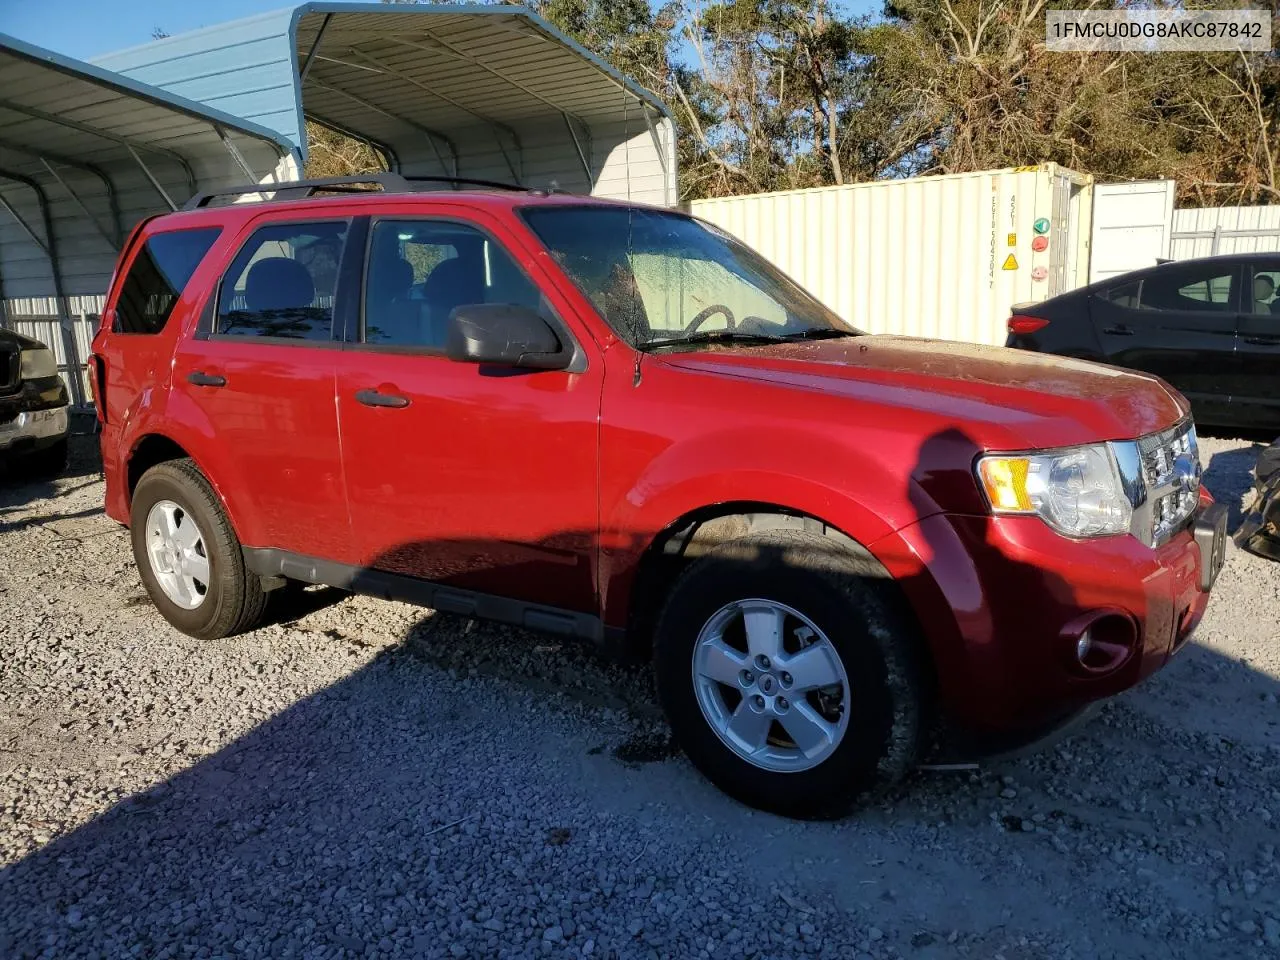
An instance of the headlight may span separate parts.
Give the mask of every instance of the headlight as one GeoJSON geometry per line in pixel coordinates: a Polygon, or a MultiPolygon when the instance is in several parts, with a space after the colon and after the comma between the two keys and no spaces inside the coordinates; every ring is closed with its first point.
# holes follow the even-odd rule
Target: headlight
{"type": "Polygon", "coordinates": [[[983,456],[977,463],[977,476],[993,512],[999,514],[1037,514],[1054,529],[1067,536],[1081,538],[1130,532],[1133,507],[1125,491],[1117,464],[1107,443],[1029,454],[983,456]]]}
{"type": "Polygon", "coordinates": [[[49,349],[41,347],[22,350],[20,356],[20,378],[24,380],[42,379],[57,375],[57,365],[53,354],[49,349]]]}

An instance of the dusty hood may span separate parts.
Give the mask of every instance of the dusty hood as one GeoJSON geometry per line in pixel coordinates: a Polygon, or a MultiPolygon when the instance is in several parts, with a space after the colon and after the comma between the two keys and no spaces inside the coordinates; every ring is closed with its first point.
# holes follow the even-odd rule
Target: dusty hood
{"type": "Polygon", "coordinates": [[[1026,448],[1046,447],[1112,439],[1129,439],[1168,427],[1190,411],[1186,400],[1159,378],[1093,363],[997,347],[884,335],[822,341],[802,342],[755,347],[730,346],[664,355],[664,361],[678,367],[843,395],[872,404],[934,412],[954,421],[997,426],[1002,434],[1018,436],[1026,448]]]}

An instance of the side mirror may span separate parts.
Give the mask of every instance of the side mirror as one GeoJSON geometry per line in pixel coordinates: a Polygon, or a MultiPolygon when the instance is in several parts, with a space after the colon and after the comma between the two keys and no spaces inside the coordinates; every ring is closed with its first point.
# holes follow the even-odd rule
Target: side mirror
{"type": "Polygon", "coordinates": [[[572,351],[566,349],[553,329],[536,311],[524,306],[509,304],[478,304],[457,307],[449,316],[446,343],[446,355],[454,361],[538,369],[562,369],[568,366],[572,358],[572,351]]]}

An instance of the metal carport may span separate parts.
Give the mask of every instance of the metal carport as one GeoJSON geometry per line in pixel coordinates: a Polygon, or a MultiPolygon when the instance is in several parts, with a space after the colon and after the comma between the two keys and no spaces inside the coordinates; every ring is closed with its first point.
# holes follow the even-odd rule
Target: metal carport
{"type": "Polygon", "coordinates": [[[674,127],[663,103],[529,11],[517,6],[388,5],[342,2],[314,2],[160,40],[97,59],[100,65],[275,129],[306,153],[305,119],[311,119],[376,145],[390,169],[409,174],[441,174],[508,181],[660,204],[677,203],[674,127]]]}
{"type": "MultiPolygon", "coordinates": [[[[80,371],[92,333],[92,318],[99,310],[120,245],[138,219],[175,208],[196,191],[270,177],[293,152],[293,143],[275,132],[155,88],[0,34],[0,321],[53,347],[77,405],[88,401],[80,371]]],[[[297,164],[291,160],[283,163],[284,176],[297,164]]]]}

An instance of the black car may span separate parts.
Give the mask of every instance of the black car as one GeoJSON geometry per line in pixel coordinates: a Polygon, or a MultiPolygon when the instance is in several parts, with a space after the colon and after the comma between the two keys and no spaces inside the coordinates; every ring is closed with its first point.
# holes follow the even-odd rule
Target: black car
{"type": "Polygon", "coordinates": [[[1280,429],[1280,253],[1251,253],[1178,261],[1116,276],[1039,303],[1016,305],[1009,320],[1006,346],[1097,361],[1157,374],[1190,399],[1198,423],[1230,427],[1280,429]]]}
{"type": "Polygon", "coordinates": [[[20,473],[44,476],[58,475],[65,468],[68,448],[68,392],[57,368],[53,353],[39,341],[0,328],[0,465],[20,473]]]}

